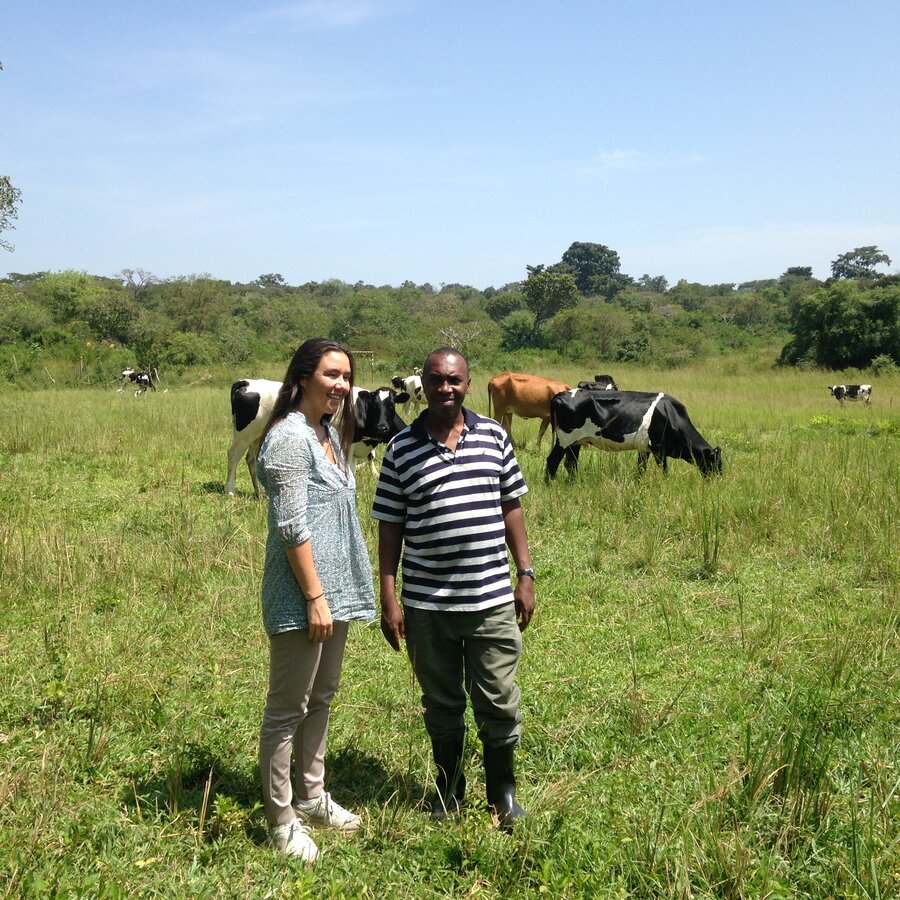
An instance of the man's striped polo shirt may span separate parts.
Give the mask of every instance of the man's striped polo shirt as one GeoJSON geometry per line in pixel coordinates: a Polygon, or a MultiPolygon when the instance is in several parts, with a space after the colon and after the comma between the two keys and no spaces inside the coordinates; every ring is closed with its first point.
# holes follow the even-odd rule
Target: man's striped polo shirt
{"type": "Polygon", "coordinates": [[[461,611],[484,610],[513,600],[501,504],[528,492],[508,437],[497,422],[463,408],[464,424],[455,452],[430,437],[423,426],[427,411],[392,439],[385,453],[372,510],[373,517],[386,522],[404,523],[402,603],[411,607],[430,610],[461,611]]]}

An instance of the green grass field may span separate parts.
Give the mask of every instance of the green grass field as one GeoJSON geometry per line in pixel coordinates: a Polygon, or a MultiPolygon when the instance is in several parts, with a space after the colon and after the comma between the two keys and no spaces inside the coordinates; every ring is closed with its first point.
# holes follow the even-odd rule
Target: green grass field
{"type": "MultiPolygon", "coordinates": [[[[900,480],[900,375],[875,380],[872,407],[838,405],[828,394],[829,376],[734,362],[659,372],[619,366],[614,373],[624,388],[668,391],[683,401],[703,437],[724,448],[725,477],[707,480],[684,462],[637,477],[635,455],[584,451],[579,476],[545,485],[534,422],[513,424],[530,493],[523,501],[538,575],[536,616],[526,636],[520,676],[526,725],[519,761],[520,797],[530,816],[514,837],[495,832],[485,809],[477,738],[469,736],[470,808],[458,822],[435,828],[422,808],[431,779],[428,746],[407,659],[391,652],[376,626],[353,628],[330,737],[329,786],[341,802],[364,813],[366,827],[352,840],[320,833],[322,859],[312,871],[266,850],[255,749],[268,665],[258,599],[265,534],[265,504],[254,501],[245,468],[239,472],[237,498],[222,494],[230,430],[227,385],[185,385],[137,399],[110,390],[0,392],[0,890],[6,896],[115,897],[895,897],[900,895],[900,626],[897,511],[900,480]]],[[[367,515],[375,485],[359,470],[359,508],[374,560],[376,528],[367,515]]],[[[472,407],[486,412],[485,375],[475,379],[472,407]]],[[[551,372],[574,381],[594,373],[551,372]]]]}

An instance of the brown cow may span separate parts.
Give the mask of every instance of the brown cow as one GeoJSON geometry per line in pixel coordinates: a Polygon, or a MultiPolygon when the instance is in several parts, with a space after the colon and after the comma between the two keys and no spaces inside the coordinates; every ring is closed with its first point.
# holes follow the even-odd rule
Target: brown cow
{"type": "Polygon", "coordinates": [[[513,414],[523,418],[538,418],[542,419],[537,440],[537,448],[540,448],[541,441],[550,421],[550,400],[558,393],[572,389],[568,384],[535,375],[505,372],[493,377],[488,384],[489,416],[493,416],[511,436],[511,423],[513,414]]]}

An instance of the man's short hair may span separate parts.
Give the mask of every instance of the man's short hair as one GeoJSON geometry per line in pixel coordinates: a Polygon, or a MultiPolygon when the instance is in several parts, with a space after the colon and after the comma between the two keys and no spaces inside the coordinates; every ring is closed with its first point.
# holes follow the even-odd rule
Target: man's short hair
{"type": "Polygon", "coordinates": [[[452,355],[460,357],[466,365],[467,371],[469,370],[469,366],[468,361],[464,355],[456,348],[449,346],[442,346],[431,351],[425,358],[423,366],[423,374],[427,369],[429,360],[434,357],[442,357],[452,355]]]}

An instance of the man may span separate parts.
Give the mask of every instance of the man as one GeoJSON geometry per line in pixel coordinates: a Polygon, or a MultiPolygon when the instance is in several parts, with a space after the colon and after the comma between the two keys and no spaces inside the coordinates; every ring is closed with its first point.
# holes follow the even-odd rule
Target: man
{"type": "Polygon", "coordinates": [[[483,746],[487,800],[503,830],[509,830],[525,813],[516,801],[513,753],[521,738],[520,693],[514,679],[522,647],[521,632],[529,625],[534,609],[534,579],[520,498],[527,490],[508,437],[496,422],[462,407],[470,385],[469,366],[460,352],[446,347],[433,351],[425,361],[422,379],[427,409],[388,444],[371,514],[379,521],[379,551],[382,633],[398,652],[403,639],[423,695],[424,721],[430,737],[437,770],[432,816],[438,821],[458,811],[466,790],[462,762],[465,739],[464,715],[468,693],[483,746]],[[511,590],[507,546],[516,562],[518,579],[515,591],[511,590]],[[396,585],[401,549],[403,553],[402,609],[398,602],[396,585]]]}

